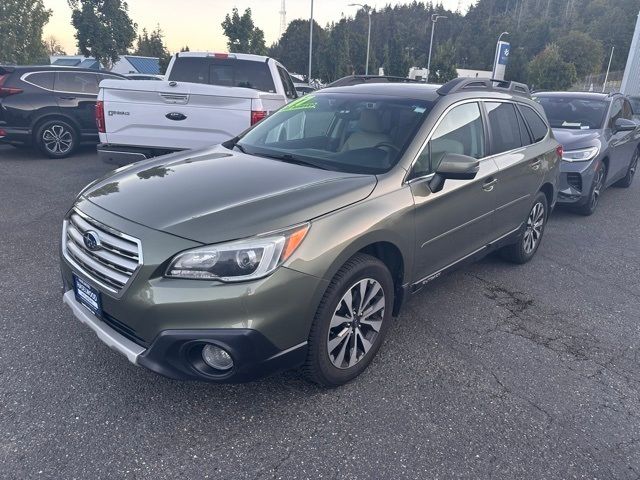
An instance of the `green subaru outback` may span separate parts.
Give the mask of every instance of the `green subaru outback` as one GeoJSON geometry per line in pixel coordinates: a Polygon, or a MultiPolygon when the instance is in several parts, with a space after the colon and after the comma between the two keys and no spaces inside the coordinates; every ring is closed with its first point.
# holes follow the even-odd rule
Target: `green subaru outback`
{"type": "Polygon", "coordinates": [[[309,379],[325,386],[338,386],[358,376],[371,363],[404,299],[450,269],[499,249],[508,260],[523,264],[533,257],[541,242],[546,221],[556,199],[561,149],[550,130],[541,107],[530,99],[525,85],[458,78],[442,86],[422,84],[367,84],[326,89],[294,101],[235,139],[205,150],[181,152],[127,166],[87,186],[64,219],[61,253],[65,303],[101,340],[136,364],[171,378],[229,382],[248,381],[279,370],[300,367],[309,379]]]}

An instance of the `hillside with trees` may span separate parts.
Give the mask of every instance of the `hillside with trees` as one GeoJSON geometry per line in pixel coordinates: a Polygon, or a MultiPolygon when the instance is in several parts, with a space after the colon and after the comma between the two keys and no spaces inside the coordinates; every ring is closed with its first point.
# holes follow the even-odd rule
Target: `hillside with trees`
{"type": "MultiPolygon", "coordinates": [[[[611,48],[615,47],[611,70],[620,70],[624,68],[640,5],[639,0],[480,0],[465,14],[447,10],[437,3],[415,1],[406,5],[387,6],[372,12],[372,39],[370,73],[383,66],[386,74],[406,76],[410,66],[426,66],[432,14],[437,13],[449,17],[437,23],[432,60],[433,81],[446,79],[452,68],[491,70],[496,40],[501,32],[511,32],[506,38],[512,45],[507,78],[537,85],[545,84],[547,88],[563,88],[588,74],[599,73],[606,68],[611,48]],[[549,81],[549,75],[555,69],[563,69],[557,73],[549,81]]],[[[361,9],[353,16],[315,29],[313,76],[328,81],[353,73],[364,73],[368,22],[366,13],[361,9]]],[[[295,72],[307,72],[306,56],[309,26],[308,20],[292,21],[279,41],[270,47],[269,53],[295,72]]]]}

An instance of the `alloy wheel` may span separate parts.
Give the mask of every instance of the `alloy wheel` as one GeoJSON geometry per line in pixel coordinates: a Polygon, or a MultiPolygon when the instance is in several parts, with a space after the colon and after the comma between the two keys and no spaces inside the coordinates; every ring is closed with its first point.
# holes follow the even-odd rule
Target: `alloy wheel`
{"type": "Polygon", "coordinates": [[[524,252],[529,256],[536,248],[542,235],[545,218],[545,208],[542,203],[538,202],[533,207],[528,217],[526,228],[523,239],[523,244],[524,252]]]}
{"type": "Polygon", "coordinates": [[[42,133],[42,139],[46,150],[55,155],[60,155],[68,153],[71,149],[73,145],[73,134],[65,126],[58,124],[53,124],[42,133]]]}
{"type": "Polygon", "coordinates": [[[353,367],[365,357],[374,344],[382,326],[386,302],[384,290],[379,282],[371,278],[365,278],[352,285],[343,296],[337,306],[331,320],[327,340],[327,349],[330,360],[335,367],[342,369],[353,367]]]}
{"type": "Polygon", "coordinates": [[[594,180],[594,187],[590,201],[592,211],[597,205],[603,187],[604,181],[604,169],[600,168],[596,174],[596,178],[594,180]]]}

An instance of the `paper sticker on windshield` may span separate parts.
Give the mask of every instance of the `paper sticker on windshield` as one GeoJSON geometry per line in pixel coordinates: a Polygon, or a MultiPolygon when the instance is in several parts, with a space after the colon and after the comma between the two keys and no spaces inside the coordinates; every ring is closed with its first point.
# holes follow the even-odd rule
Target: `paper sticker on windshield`
{"type": "Polygon", "coordinates": [[[578,128],[582,126],[582,124],[578,122],[578,123],[563,121],[562,126],[565,127],[574,128],[578,128]]]}
{"type": "Polygon", "coordinates": [[[282,111],[290,111],[305,110],[309,110],[317,108],[317,102],[314,95],[307,95],[300,98],[288,104],[282,108],[282,111]]]}

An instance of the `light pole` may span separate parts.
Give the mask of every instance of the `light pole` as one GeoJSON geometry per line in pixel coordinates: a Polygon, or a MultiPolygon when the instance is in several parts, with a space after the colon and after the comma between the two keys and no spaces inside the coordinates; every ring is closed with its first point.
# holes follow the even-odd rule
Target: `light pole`
{"type": "Polygon", "coordinates": [[[309,51],[308,82],[311,86],[312,78],[312,55],[313,39],[314,7],[314,0],[311,0],[311,4],[310,27],[310,32],[309,51]]]}
{"type": "Polygon", "coordinates": [[[502,32],[499,36],[496,45],[496,49],[494,58],[494,62],[492,72],[492,78],[496,78],[496,71],[498,64],[500,53],[500,44],[501,38],[505,35],[509,35],[509,32],[502,32]]]}
{"type": "Polygon", "coordinates": [[[431,19],[432,23],[431,36],[429,50],[427,68],[427,84],[430,76],[430,67],[432,50],[434,34],[435,27],[436,23],[440,18],[445,19],[449,17],[437,14],[432,14],[431,19]]]}
{"type": "Polygon", "coordinates": [[[367,47],[366,62],[365,71],[365,75],[368,75],[370,52],[371,28],[371,8],[370,6],[357,3],[352,3],[348,6],[358,6],[364,9],[368,16],[369,23],[368,24],[368,32],[367,47]]]}

